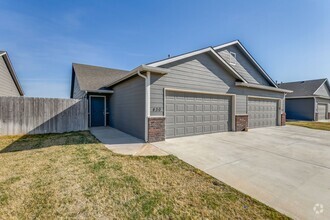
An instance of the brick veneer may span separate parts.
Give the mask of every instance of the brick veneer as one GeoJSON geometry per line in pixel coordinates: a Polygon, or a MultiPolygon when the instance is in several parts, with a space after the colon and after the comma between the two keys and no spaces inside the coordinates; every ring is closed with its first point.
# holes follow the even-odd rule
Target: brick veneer
{"type": "Polygon", "coordinates": [[[152,142],[163,141],[165,140],[165,117],[149,117],[148,120],[148,142],[152,142]]]}
{"type": "Polygon", "coordinates": [[[315,121],[318,121],[318,113],[315,113],[315,121]]]}
{"type": "Polygon", "coordinates": [[[235,118],[235,131],[248,131],[248,115],[236,115],[235,118]]]}
{"type": "Polygon", "coordinates": [[[281,116],[281,126],[285,126],[286,124],[286,113],[282,113],[281,116]]]}

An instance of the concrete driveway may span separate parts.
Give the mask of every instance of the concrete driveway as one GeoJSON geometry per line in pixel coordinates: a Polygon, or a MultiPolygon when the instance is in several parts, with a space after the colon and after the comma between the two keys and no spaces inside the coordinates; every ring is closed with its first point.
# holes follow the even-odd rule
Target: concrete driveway
{"type": "Polygon", "coordinates": [[[330,219],[330,132],[292,126],[278,127],[252,129],[248,132],[230,132],[171,139],[153,144],[165,151],[175,155],[186,162],[200,169],[233,187],[291,217],[298,219],[330,219]],[[321,214],[316,214],[317,210],[321,214]]]}

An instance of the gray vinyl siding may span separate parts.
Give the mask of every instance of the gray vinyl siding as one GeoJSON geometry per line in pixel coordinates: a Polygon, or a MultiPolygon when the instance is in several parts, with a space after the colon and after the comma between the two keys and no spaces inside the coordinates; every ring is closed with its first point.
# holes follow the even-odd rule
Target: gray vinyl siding
{"type": "Polygon", "coordinates": [[[330,97],[330,92],[325,82],[318,90],[316,93],[316,95],[324,96],[329,97],[330,97]]]}
{"type": "Polygon", "coordinates": [[[76,78],[75,76],[74,78],[74,82],[73,97],[75,99],[79,99],[83,98],[85,94],[84,91],[81,90],[77,79],[76,78]]]}
{"type": "Polygon", "coordinates": [[[232,45],[225,48],[220,49],[217,51],[223,59],[224,58],[229,64],[231,55],[230,52],[234,52],[236,55],[236,61],[237,59],[236,65],[231,65],[247,82],[257,84],[265,85],[269,86],[270,85],[266,78],[263,76],[261,71],[256,68],[255,64],[252,63],[242,52],[236,45],[232,45]]]}
{"type": "Polygon", "coordinates": [[[145,136],[145,81],[142,77],[136,76],[121,83],[113,87],[112,89],[114,92],[110,98],[110,126],[132,135],[136,137],[144,140],[145,136]]]}
{"type": "Polygon", "coordinates": [[[247,114],[247,96],[259,96],[284,99],[284,94],[280,93],[262,90],[238,87],[235,86],[236,79],[216,62],[213,58],[206,54],[201,54],[186,59],[167,64],[161,67],[170,69],[169,73],[165,75],[153,74],[151,76],[151,93],[150,114],[153,116],[164,116],[164,88],[170,88],[188,90],[194,90],[207,92],[224,93],[236,94],[236,114],[247,114]]]}
{"type": "Polygon", "coordinates": [[[315,103],[314,98],[300,98],[298,99],[286,99],[286,115],[287,119],[302,120],[314,120],[314,115],[315,103]]]}
{"type": "Polygon", "coordinates": [[[20,96],[20,94],[14,81],[2,56],[0,56],[0,96],[20,96]]]}

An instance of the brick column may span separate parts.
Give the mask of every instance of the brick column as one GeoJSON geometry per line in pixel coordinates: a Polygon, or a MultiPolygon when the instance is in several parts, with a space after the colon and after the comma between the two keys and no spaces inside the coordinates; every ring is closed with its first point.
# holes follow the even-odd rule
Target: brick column
{"type": "Polygon", "coordinates": [[[318,113],[315,113],[315,119],[313,120],[318,121],[318,113]]]}
{"type": "Polygon", "coordinates": [[[286,113],[285,112],[281,114],[281,126],[285,126],[286,124],[286,113]]]}
{"type": "Polygon", "coordinates": [[[163,141],[165,140],[165,117],[149,117],[148,120],[148,142],[152,142],[163,141]]]}
{"type": "Polygon", "coordinates": [[[236,115],[235,118],[235,131],[248,131],[248,115],[236,115]]]}

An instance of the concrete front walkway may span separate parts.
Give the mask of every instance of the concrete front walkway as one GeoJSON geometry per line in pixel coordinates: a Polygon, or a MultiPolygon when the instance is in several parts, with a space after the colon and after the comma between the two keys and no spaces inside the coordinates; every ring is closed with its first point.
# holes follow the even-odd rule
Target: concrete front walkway
{"type": "Polygon", "coordinates": [[[99,140],[109,149],[115,153],[127,155],[140,156],[164,156],[168,155],[167,153],[158,148],[151,144],[145,142],[141,140],[130,135],[113,128],[109,127],[95,127],[90,129],[91,133],[99,140]]]}
{"type": "Polygon", "coordinates": [[[293,126],[277,127],[252,129],[248,132],[229,132],[171,139],[161,142],[155,143],[156,146],[176,156],[188,163],[202,170],[218,179],[289,216],[298,219],[330,219],[330,132],[293,126]],[[323,212],[317,215],[313,209],[320,211],[323,205],[323,212]]]}

